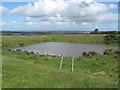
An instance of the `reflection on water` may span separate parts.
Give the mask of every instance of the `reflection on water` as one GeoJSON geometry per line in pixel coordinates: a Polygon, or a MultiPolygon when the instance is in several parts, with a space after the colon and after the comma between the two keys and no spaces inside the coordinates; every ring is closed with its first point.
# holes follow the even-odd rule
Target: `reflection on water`
{"type": "Polygon", "coordinates": [[[98,53],[103,54],[103,51],[106,49],[111,49],[118,50],[118,47],[106,46],[106,45],[90,44],[82,44],[72,43],[56,42],[49,42],[45,43],[41,43],[29,46],[18,48],[16,48],[13,50],[20,49],[24,51],[28,51],[30,52],[32,51],[36,53],[36,52],[40,54],[44,54],[55,55],[61,55],[70,57],[74,57],[72,56],[77,57],[82,56],[83,51],[84,52],[88,52],[93,51],[98,53]]]}

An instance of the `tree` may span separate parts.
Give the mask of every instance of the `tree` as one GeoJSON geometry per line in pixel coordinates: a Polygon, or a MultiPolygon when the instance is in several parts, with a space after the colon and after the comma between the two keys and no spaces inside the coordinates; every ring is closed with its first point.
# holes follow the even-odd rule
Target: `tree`
{"type": "Polygon", "coordinates": [[[97,27],[94,31],[90,32],[90,34],[99,34],[99,31],[97,27]]]}

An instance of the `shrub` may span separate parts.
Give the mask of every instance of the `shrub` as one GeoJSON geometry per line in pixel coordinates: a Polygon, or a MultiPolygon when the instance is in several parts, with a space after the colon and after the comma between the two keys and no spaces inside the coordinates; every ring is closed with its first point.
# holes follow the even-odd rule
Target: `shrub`
{"type": "Polygon", "coordinates": [[[90,32],[90,34],[99,34],[100,33],[97,27],[94,31],[90,32]]]}
{"type": "Polygon", "coordinates": [[[97,55],[97,53],[93,51],[94,52],[88,52],[93,56],[97,55]]]}
{"type": "Polygon", "coordinates": [[[88,53],[87,52],[83,52],[83,56],[86,57],[87,57],[88,53]]]}
{"type": "Polygon", "coordinates": [[[115,52],[111,49],[105,49],[104,53],[102,54],[109,54],[107,55],[112,54],[115,52]]]}
{"type": "Polygon", "coordinates": [[[120,54],[120,51],[115,51],[116,54],[120,54]]]}
{"type": "Polygon", "coordinates": [[[32,53],[28,52],[25,54],[29,55],[32,53]]]}
{"type": "Polygon", "coordinates": [[[10,49],[8,49],[8,51],[13,51],[10,49]]]}
{"type": "Polygon", "coordinates": [[[89,52],[87,56],[88,58],[92,58],[93,57],[91,53],[89,52]]]}
{"type": "Polygon", "coordinates": [[[83,56],[86,57],[91,58],[96,55],[98,54],[95,52],[83,52],[83,56]]]}
{"type": "Polygon", "coordinates": [[[23,51],[20,49],[16,49],[17,52],[23,51]]]}
{"type": "Polygon", "coordinates": [[[31,53],[31,54],[35,54],[32,50],[31,53]]]}
{"type": "Polygon", "coordinates": [[[24,45],[21,41],[19,44],[20,47],[24,46],[24,45]]]}
{"type": "Polygon", "coordinates": [[[106,44],[119,43],[119,37],[117,35],[113,34],[108,34],[108,35],[104,37],[104,43],[106,44]]]}

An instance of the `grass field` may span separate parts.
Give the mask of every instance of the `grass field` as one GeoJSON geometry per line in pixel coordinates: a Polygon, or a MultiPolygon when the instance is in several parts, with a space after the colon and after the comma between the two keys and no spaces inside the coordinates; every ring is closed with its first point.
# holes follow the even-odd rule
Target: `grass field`
{"type": "Polygon", "coordinates": [[[25,45],[28,45],[36,43],[45,42],[67,42],[82,43],[89,43],[100,44],[104,44],[103,39],[104,35],[91,35],[89,34],[85,35],[87,34],[75,35],[65,35],[61,34],[63,35],[55,34],[57,35],[44,35],[36,36],[38,35],[32,36],[3,36],[2,40],[4,41],[2,43],[4,47],[2,48],[8,48],[6,49],[13,47],[19,47],[20,42],[21,42],[25,45]]]}
{"type": "Polygon", "coordinates": [[[87,58],[83,57],[79,58],[75,58],[75,63],[74,72],[71,72],[71,58],[64,58],[63,63],[62,72],[59,72],[59,68],[60,58],[57,58],[49,56],[42,56],[33,54],[29,54],[26,52],[20,52],[22,51],[14,52],[9,52],[8,49],[11,48],[15,47],[19,47],[22,41],[23,45],[28,45],[43,42],[65,42],[82,43],[86,43],[103,44],[103,35],[89,35],[82,34],[84,35],[51,35],[31,36],[3,36],[2,43],[3,43],[2,48],[3,46],[3,53],[2,58],[3,56],[2,65],[3,72],[2,73],[3,77],[2,78],[3,82],[2,87],[5,88],[117,88],[118,86],[118,63],[117,63],[119,58],[117,54],[107,55],[101,55],[97,54],[97,55],[91,58],[87,58]]]}

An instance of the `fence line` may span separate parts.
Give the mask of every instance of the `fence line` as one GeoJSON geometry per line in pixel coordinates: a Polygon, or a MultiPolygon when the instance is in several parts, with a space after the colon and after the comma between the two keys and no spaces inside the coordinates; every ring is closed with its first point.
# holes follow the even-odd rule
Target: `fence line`
{"type": "MultiPolygon", "coordinates": [[[[60,73],[62,70],[63,58],[65,57],[61,56],[60,65],[59,69],[60,73]]],[[[74,57],[72,57],[72,65],[71,70],[73,73],[74,69],[74,57]]]]}

